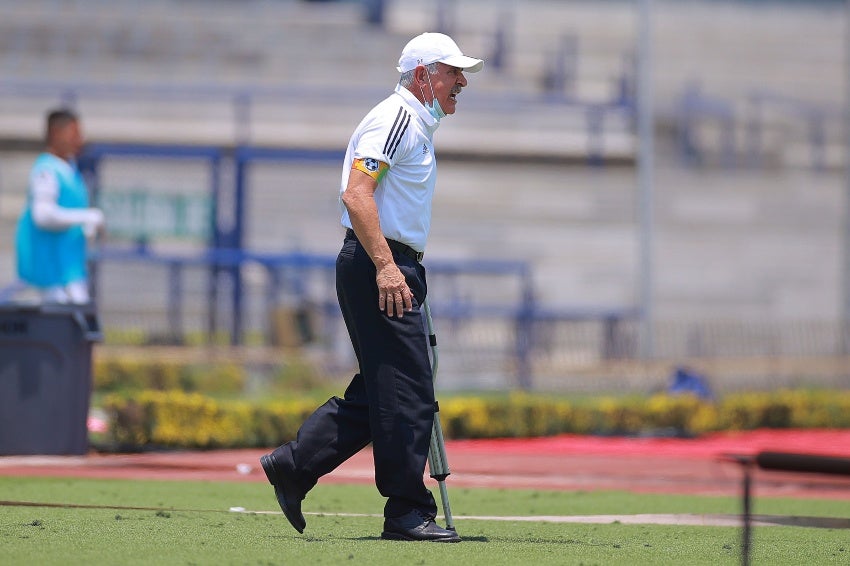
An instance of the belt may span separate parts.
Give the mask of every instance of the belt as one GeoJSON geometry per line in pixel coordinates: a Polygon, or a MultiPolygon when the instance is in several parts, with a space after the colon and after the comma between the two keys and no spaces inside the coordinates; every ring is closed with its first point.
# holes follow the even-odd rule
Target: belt
{"type": "MultiPolygon", "coordinates": [[[[418,262],[422,261],[425,252],[419,252],[406,244],[387,238],[386,241],[391,250],[398,252],[418,262]]],[[[352,229],[347,229],[345,237],[357,239],[356,235],[352,229]]]]}

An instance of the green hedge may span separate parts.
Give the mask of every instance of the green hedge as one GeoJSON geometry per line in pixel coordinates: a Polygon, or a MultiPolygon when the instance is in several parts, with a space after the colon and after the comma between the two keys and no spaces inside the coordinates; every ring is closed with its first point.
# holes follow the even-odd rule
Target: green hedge
{"type": "MultiPolygon", "coordinates": [[[[646,398],[600,398],[577,403],[567,400],[524,394],[514,394],[499,398],[458,397],[441,401],[441,420],[447,438],[533,437],[568,433],[591,434],[639,434],[663,431],[667,434],[697,435],[711,431],[769,428],[850,428],[850,393],[841,391],[782,391],[767,393],[744,393],[729,395],[714,404],[689,396],[656,395],[646,398]]],[[[110,447],[130,449],[151,445],[186,448],[267,447],[293,439],[300,425],[317,406],[313,400],[294,400],[272,403],[252,403],[244,401],[220,401],[195,393],[147,390],[131,394],[111,394],[104,398],[103,407],[109,416],[110,428],[106,441],[110,447]]]]}
{"type": "Polygon", "coordinates": [[[562,433],[595,434],[638,434],[650,432],[669,431],[684,435],[693,435],[726,430],[750,430],[760,428],[850,428],[850,392],[794,390],[781,390],[768,393],[759,392],[731,394],[714,403],[702,401],[692,396],[674,396],[662,394],[638,398],[618,398],[604,397],[580,403],[525,395],[512,395],[508,399],[495,402],[472,398],[460,398],[441,403],[441,418],[447,435],[454,438],[470,438],[540,436],[562,433]]]}
{"type": "Polygon", "coordinates": [[[103,402],[103,408],[109,417],[108,443],[115,447],[129,449],[151,445],[192,448],[255,447],[276,445],[282,440],[294,438],[299,426],[316,407],[313,401],[292,401],[258,405],[240,401],[218,401],[200,394],[177,391],[161,391],[147,390],[129,397],[115,394],[107,396],[103,402]]]}

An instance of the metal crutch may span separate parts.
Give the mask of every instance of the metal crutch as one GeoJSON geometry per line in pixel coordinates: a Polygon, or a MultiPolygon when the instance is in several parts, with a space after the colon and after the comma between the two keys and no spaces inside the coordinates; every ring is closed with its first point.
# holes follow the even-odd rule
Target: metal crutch
{"type": "MultiPolygon", "coordinates": [[[[437,402],[434,418],[428,458],[430,476],[438,481],[447,529],[456,531],[450,507],[445,480],[450,473],[446,456],[444,439],[439,414],[439,406],[437,402]]],[[[423,308],[427,324],[428,336],[431,355],[432,379],[436,381],[438,365],[438,357],[436,337],[429,304],[427,297],[423,302],[423,308]]]]}

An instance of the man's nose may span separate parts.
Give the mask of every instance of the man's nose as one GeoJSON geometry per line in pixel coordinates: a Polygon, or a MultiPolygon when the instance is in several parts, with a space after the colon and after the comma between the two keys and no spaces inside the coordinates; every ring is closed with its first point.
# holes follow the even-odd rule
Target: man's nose
{"type": "Polygon", "coordinates": [[[467,86],[468,82],[466,78],[463,74],[462,72],[458,74],[458,83],[463,87],[467,86]]]}

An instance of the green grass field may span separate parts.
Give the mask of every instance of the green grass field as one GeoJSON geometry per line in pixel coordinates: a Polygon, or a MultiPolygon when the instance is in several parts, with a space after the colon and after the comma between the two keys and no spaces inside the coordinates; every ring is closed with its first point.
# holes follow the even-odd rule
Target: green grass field
{"type": "MultiPolygon", "coordinates": [[[[4,564],[267,564],[472,565],[659,564],[740,564],[740,530],[730,527],[593,524],[467,520],[461,516],[585,515],[655,513],[737,513],[740,503],[733,498],[633,494],[620,492],[556,492],[525,490],[448,488],[458,530],[465,541],[459,544],[409,543],[380,540],[382,520],[379,516],[349,517],[336,514],[380,514],[384,502],[372,486],[318,485],[303,504],[309,527],[300,536],[280,514],[232,513],[231,506],[256,511],[278,511],[270,485],[255,483],[101,480],[0,477],[0,501],[64,504],[60,507],[9,505],[0,506],[0,560],[4,564]]],[[[757,527],[754,531],[752,564],[850,564],[850,530],[791,527],[757,527]]],[[[757,498],[755,513],[850,518],[849,501],[757,498]]]]}

